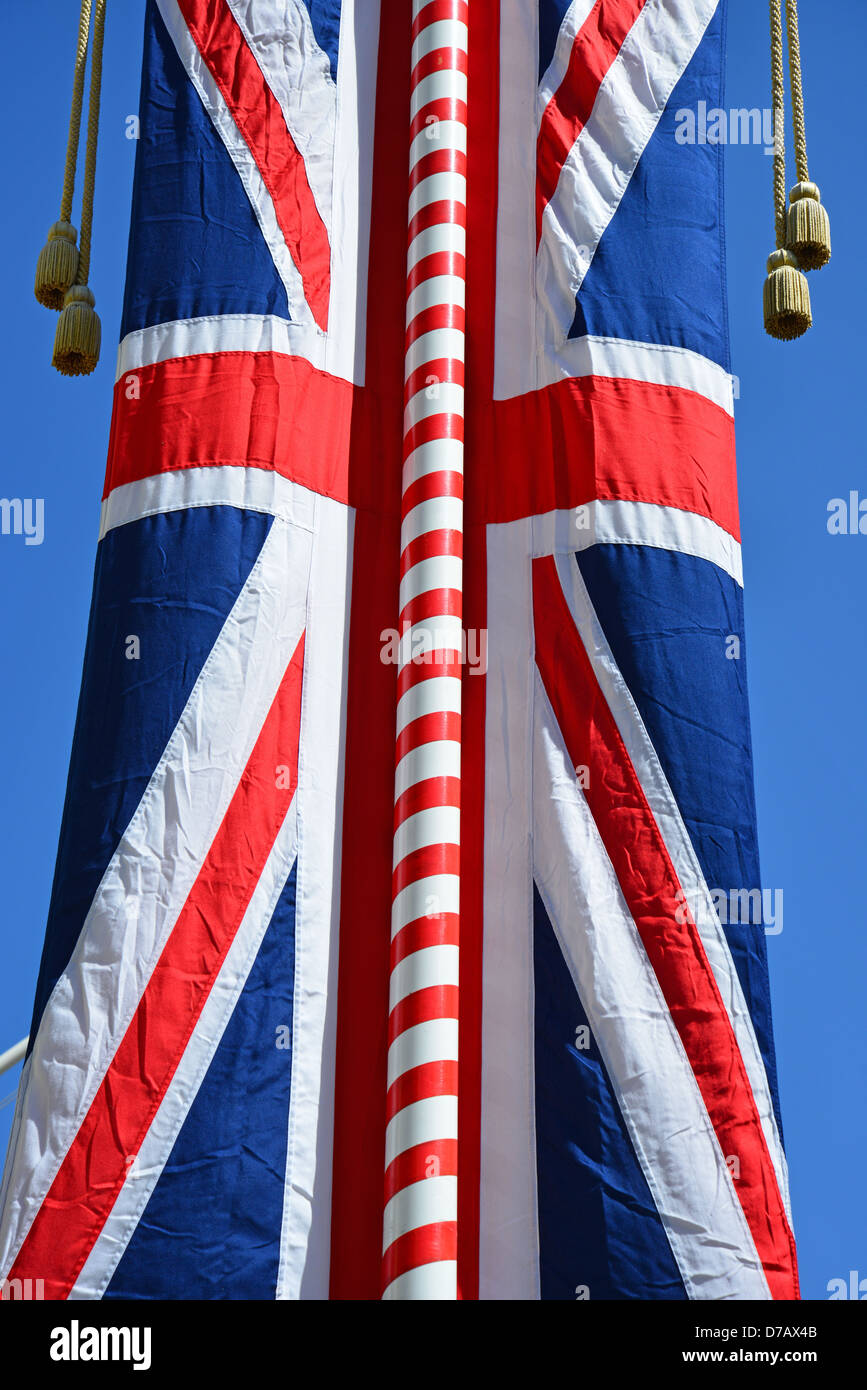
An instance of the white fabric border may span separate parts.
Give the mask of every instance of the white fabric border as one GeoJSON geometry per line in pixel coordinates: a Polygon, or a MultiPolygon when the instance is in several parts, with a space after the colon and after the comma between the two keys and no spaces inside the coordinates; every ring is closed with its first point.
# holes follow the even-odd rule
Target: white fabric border
{"type": "Polygon", "coordinates": [[[484,930],[482,1016],[480,1229],[479,1236],[479,1295],[481,1300],[537,1300],[540,1296],[535,1130],[532,844],[527,828],[532,824],[532,725],[533,636],[531,577],[531,521],[523,520],[506,525],[488,527],[488,665],[486,688],[484,851],[484,930]]]}
{"type": "Polygon", "coordinates": [[[292,1072],[286,1174],[276,1299],[328,1299],[330,1271],[332,1170],[341,855],[350,591],[353,547],[354,512],[326,497],[316,497],[316,526],[307,617],[298,786],[298,872],[296,905],[292,1072]]]}

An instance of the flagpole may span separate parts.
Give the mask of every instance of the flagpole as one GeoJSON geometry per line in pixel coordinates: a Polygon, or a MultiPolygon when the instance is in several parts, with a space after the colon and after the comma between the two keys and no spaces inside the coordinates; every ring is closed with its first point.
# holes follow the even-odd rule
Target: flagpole
{"type": "Polygon", "coordinates": [[[467,0],[413,0],[403,465],[395,814],[382,1297],[397,1300],[457,1299],[458,952],[459,946],[461,715],[465,244],[466,240],[467,0]]]}
{"type": "Polygon", "coordinates": [[[8,1049],[0,1054],[0,1075],[11,1069],[24,1058],[29,1038],[25,1037],[8,1049]]]}

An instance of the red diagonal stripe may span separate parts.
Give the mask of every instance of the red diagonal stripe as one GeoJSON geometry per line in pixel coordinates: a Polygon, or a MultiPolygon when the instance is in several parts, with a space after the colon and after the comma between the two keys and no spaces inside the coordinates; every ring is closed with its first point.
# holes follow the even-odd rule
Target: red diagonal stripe
{"type": "Polygon", "coordinates": [[[404,405],[421,390],[431,385],[449,383],[464,386],[464,362],[452,357],[430,359],[414,370],[406,379],[404,387],[404,405]]]}
{"type": "Polygon", "coordinates": [[[399,626],[403,631],[404,627],[412,627],[433,618],[448,616],[462,617],[462,593],[460,589],[448,588],[439,588],[425,591],[408,602],[399,614],[399,626]]]}
{"type": "MultiPolygon", "coordinates": [[[[406,489],[404,496],[405,500],[404,515],[422,502],[445,496],[462,497],[464,484],[463,473],[455,469],[445,469],[424,474],[406,489]]],[[[416,438],[413,444],[404,446],[405,459],[421,443],[430,441],[416,438]]],[[[445,417],[433,417],[440,420],[445,417]]]]}
{"type": "Polygon", "coordinates": [[[439,710],[421,716],[408,723],[398,734],[396,742],[396,761],[400,761],[409,751],[432,741],[451,740],[459,743],[461,734],[461,713],[451,710],[439,710]]]}
{"type": "Polygon", "coordinates": [[[601,84],[644,5],[645,0],[598,0],[573,42],[569,63],[564,79],[543,113],[537,143],[536,223],[538,246],[544,208],[554,194],[562,167],[575,141],[589,118],[601,84]]]}
{"type": "Polygon", "coordinates": [[[461,332],[465,330],[465,311],[463,307],[452,303],[435,305],[418,313],[406,328],[405,335],[405,346],[409,347],[415,340],[430,331],[441,328],[453,328],[461,332]]]}
{"type": "Polygon", "coordinates": [[[390,1086],[387,1095],[386,1114],[389,1121],[402,1109],[414,1102],[436,1096],[457,1095],[458,1065],[457,1060],[440,1060],[422,1064],[401,1074],[390,1086]]]}
{"type": "Polygon", "coordinates": [[[410,172],[409,187],[411,191],[427,178],[439,173],[454,172],[466,177],[466,156],[464,152],[456,148],[449,146],[444,149],[434,150],[422,156],[415,164],[410,172]]]}
{"type": "Polygon", "coordinates": [[[741,1175],[735,1186],[774,1298],[798,1298],[794,1245],[756,1105],[733,1029],[694,921],[678,922],[679,882],[659,829],[566,603],[552,557],[533,561],[533,593],[537,664],[574,766],[585,765],[590,771],[585,795],[687,1055],[724,1155],[738,1154],[741,1175]]]}
{"type": "Polygon", "coordinates": [[[177,0],[192,37],[228,105],[231,115],[251,152],[274,205],[277,220],[302,279],[305,296],[318,327],[327,330],[330,288],[330,246],[327,232],[310,189],[304,161],[286,125],[283,113],[225,0],[177,0]]]}
{"type": "Polygon", "coordinates": [[[413,43],[422,31],[434,23],[443,20],[457,20],[468,26],[469,19],[469,8],[467,0],[432,0],[417,13],[412,25],[411,36],[413,43]]]}
{"type": "Polygon", "coordinates": [[[445,70],[453,71],[458,70],[466,75],[468,68],[467,53],[462,47],[440,47],[421,58],[412,70],[411,81],[413,87],[417,86],[425,77],[435,72],[445,70]]]}
{"type": "MultiPolygon", "coordinates": [[[[424,282],[436,276],[457,276],[464,280],[466,268],[465,257],[456,251],[440,251],[431,254],[416,262],[409,272],[407,278],[407,291],[408,295],[424,282]]],[[[459,366],[463,368],[462,362],[459,366]]]]}
{"type": "Polygon", "coordinates": [[[423,810],[438,806],[460,807],[461,801],[460,796],[461,784],[460,779],[452,777],[434,777],[415,784],[407,789],[395,802],[394,823],[395,828],[409,816],[423,810]]]}
{"type": "Polygon", "coordinates": [[[456,224],[466,228],[466,205],[462,202],[446,199],[429,203],[419,210],[409,223],[407,234],[407,246],[422,231],[431,226],[443,224],[456,224]]]}
{"type": "Polygon", "coordinates": [[[389,1016],[388,1038],[390,1042],[407,1029],[420,1023],[440,1018],[458,1018],[458,986],[442,984],[430,986],[414,992],[398,1002],[392,1010],[389,1016]]]}
{"type": "Polygon", "coordinates": [[[409,853],[395,867],[392,877],[392,891],[394,897],[410,884],[430,876],[441,874],[460,875],[460,845],[451,843],[436,843],[421,847],[409,853]]]}
{"type": "Polygon", "coordinates": [[[66,1299],[104,1225],[175,1072],[256,887],[296,789],[304,644],[303,635],[292,657],[220,827],[112,1061],[19,1252],[9,1277],[44,1277],[47,1298],[66,1299]],[[291,786],[279,786],[274,770],[282,764],[291,768],[291,786]]]}
{"type": "Polygon", "coordinates": [[[463,553],[463,532],[450,528],[444,528],[423,533],[407,544],[401,552],[400,573],[401,579],[411,567],[426,559],[437,556],[452,556],[461,558],[463,553]]]}
{"type": "Polygon", "coordinates": [[[385,1171],[385,1200],[412,1183],[434,1176],[455,1176],[457,1172],[457,1141],[453,1139],[434,1139],[415,1146],[397,1155],[385,1171]]]}
{"type": "Polygon", "coordinates": [[[439,649],[424,653],[425,659],[410,663],[402,668],[398,676],[397,696],[398,700],[413,686],[426,679],[436,677],[451,677],[460,679],[462,675],[462,665],[460,654],[452,650],[439,649]]]}
{"type": "Polygon", "coordinates": [[[454,913],[445,913],[432,918],[421,918],[409,923],[401,929],[393,939],[391,944],[390,971],[403,959],[416,951],[437,945],[459,945],[459,915],[454,913]]]}
{"type": "Polygon", "coordinates": [[[420,108],[410,125],[410,141],[414,140],[417,135],[436,121],[453,121],[467,125],[467,104],[456,97],[447,96],[435,99],[420,108]]]}
{"type": "Polygon", "coordinates": [[[457,1222],[435,1222],[406,1233],[393,1242],[383,1256],[383,1286],[384,1290],[398,1276],[410,1270],[435,1261],[457,1260],[457,1222]]]}

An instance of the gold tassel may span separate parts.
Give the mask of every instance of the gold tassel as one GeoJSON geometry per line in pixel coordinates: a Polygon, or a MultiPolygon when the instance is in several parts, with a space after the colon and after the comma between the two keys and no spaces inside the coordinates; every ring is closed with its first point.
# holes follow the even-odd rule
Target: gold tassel
{"type": "Polygon", "coordinates": [[[79,258],[76,229],[67,221],[62,220],[53,224],[49,231],[47,241],[39,256],[36,269],[34,290],[37,301],[45,307],[58,311],[62,308],[66,292],[73,282],[77,273],[79,258]]]}
{"type": "Polygon", "coordinates": [[[831,241],[829,217],[820,200],[820,191],[816,184],[809,181],[798,182],[789,193],[790,203],[787,213],[786,247],[796,256],[801,268],[807,271],[818,269],[827,264],[831,257],[831,241]]]}
{"type": "MultiPolygon", "coordinates": [[[[763,294],[764,326],[769,336],[779,340],[793,340],[803,335],[812,325],[809,288],[797,257],[786,245],[787,218],[786,213],[784,87],[783,59],[782,0],[770,0],[771,51],[774,147],[773,172],[774,211],[777,249],[769,256],[763,294]]],[[[802,120],[798,130],[803,135],[802,120]]],[[[788,17],[790,0],[786,0],[788,17]]]]}
{"type": "Polygon", "coordinates": [[[793,254],[784,248],[770,254],[767,264],[768,273],[764,286],[764,321],[766,332],[772,337],[782,340],[793,340],[803,335],[811,326],[812,318],[808,283],[793,254]]]}
{"type": "Polygon", "coordinates": [[[70,376],[91,374],[98,363],[101,341],[101,324],[95,309],[95,300],[92,292],[86,285],[73,285],[67,292],[57,325],[52,364],[61,374],[70,376]]]}
{"type": "Polygon", "coordinates": [[[40,304],[57,312],[62,309],[66,292],[75,280],[78,271],[79,253],[76,245],[77,233],[70,220],[72,207],[80,130],[92,0],[81,0],[81,4],[62,196],[59,220],[50,228],[47,241],[38,258],[34,286],[35,297],[40,304]]]}

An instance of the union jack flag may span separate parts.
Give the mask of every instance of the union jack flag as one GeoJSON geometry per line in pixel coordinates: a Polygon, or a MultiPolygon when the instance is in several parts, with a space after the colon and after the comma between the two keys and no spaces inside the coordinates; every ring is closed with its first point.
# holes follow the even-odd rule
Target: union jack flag
{"type": "Polygon", "coordinates": [[[718,921],[710,889],[759,884],[744,660],[742,590],[720,192],[722,147],[676,142],[676,110],[722,104],[724,0],[149,0],[128,270],[90,628],[49,921],[2,1193],[0,1279],[41,1279],[51,1299],[375,1299],[791,1299],[798,1287],[776,1082],[764,935],[753,925],[718,921]]]}

